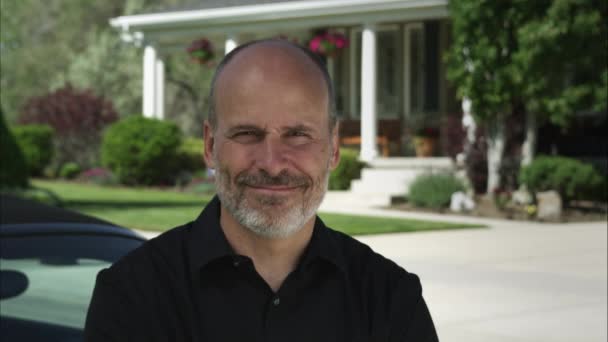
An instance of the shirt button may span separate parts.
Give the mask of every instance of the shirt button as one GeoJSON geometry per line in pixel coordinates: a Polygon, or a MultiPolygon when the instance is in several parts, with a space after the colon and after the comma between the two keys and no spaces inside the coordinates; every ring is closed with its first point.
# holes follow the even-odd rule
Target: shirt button
{"type": "Polygon", "coordinates": [[[234,260],[233,262],[233,266],[236,267],[238,267],[240,265],[240,261],[238,260],[234,260]]]}
{"type": "Polygon", "coordinates": [[[278,306],[280,303],[280,299],[279,297],[275,297],[272,302],[274,306],[278,306]]]}

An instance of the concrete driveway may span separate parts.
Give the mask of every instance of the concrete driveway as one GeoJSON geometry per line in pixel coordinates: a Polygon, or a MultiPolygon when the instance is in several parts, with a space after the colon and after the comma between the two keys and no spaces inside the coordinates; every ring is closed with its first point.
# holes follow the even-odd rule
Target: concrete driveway
{"type": "MultiPolygon", "coordinates": [[[[421,277],[424,294],[435,321],[441,342],[553,342],[564,341],[607,342],[607,222],[570,224],[543,224],[511,221],[485,220],[491,228],[371,236],[358,238],[378,252],[392,259],[405,268],[421,277]]],[[[444,216],[393,213],[391,215],[446,220],[444,216]]],[[[479,223],[484,223],[484,220],[461,218],[479,223]]]]}

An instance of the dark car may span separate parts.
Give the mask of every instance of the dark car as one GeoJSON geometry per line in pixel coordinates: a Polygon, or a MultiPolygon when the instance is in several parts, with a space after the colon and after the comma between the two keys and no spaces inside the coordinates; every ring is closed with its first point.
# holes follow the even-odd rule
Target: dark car
{"type": "Polygon", "coordinates": [[[0,341],[82,341],[84,324],[97,273],[143,243],[145,239],[129,230],[93,217],[2,194],[0,198],[0,341]]]}

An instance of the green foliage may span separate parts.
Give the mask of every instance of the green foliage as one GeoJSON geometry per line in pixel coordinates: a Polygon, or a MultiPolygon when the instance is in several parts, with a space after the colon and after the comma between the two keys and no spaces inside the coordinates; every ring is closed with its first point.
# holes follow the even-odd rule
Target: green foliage
{"type": "Polygon", "coordinates": [[[608,47],[607,2],[603,0],[579,1],[575,0],[507,1],[451,0],[449,6],[452,22],[454,40],[448,55],[448,78],[457,85],[458,94],[472,99],[472,111],[481,122],[512,113],[517,107],[523,105],[526,111],[536,114],[541,121],[547,119],[556,124],[566,127],[574,112],[591,109],[601,111],[606,109],[608,74],[608,47]]]}
{"type": "MultiPolygon", "coordinates": [[[[68,82],[80,88],[92,88],[96,95],[111,98],[119,113],[133,113],[141,108],[141,52],[132,45],[121,42],[120,32],[109,26],[109,19],[123,15],[131,15],[179,6],[183,0],[74,1],[70,0],[41,1],[37,0],[0,1],[0,20],[2,27],[0,34],[1,57],[0,62],[0,82],[1,88],[0,101],[6,111],[7,121],[14,122],[20,110],[28,98],[49,92],[68,82]]],[[[185,117],[199,117],[191,107],[189,94],[176,84],[183,82],[192,85],[191,89],[205,94],[205,88],[197,88],[200,74],[192,71],[192,65],[186,61],[180,61],[188,72],[175,75],[171,72],[173,61],[166,60],[167,73],[167,107],[185,117]]],[[[205,98],[201,97],[197,106],[203,108],[205,98]]],[[[193,127],[201,127],[199,120],[193,127]]]]}
{"type": "Polygon", "coordinates": [[[11,188],[22,188],[28,186],[28,175],[26,162],[22,152],[14,137],[6,125],[2,109],[0,107],[0,189],[11,188]]]}
{"type": "Polygon", "coordinates": [[[172,182],[177,169],[177,150],[181,143],[182,137],[178,127],[173,123],[149,119],[139,116],[131,116],[116,123],[106,130],[101,147],[103,165],[109,168],[118,178],[121,183],[128,184],[159,184],[172,182]]]}
{"type": "Polygon", "coordinates": [[[62,178],[69,179],[73,179],[80,174],[81,170],[80,166],[76,163],[72,162],[68,162],[68,163],[63,164],[59,172],[59,176],[62,178]]]}
{"type": "Polygon", "coordinates": [[[572,158],[552,156],[539,156],[528,166],[521,168],[519,179],[532,193],[543,191],[554,190],[560,193],[565,203],[575,200],[591,200],[606,201],[606,178],[601,175],[592,165],[584,163],[572,158]]]}
{"type": "Polygon", "coordinates": [[[408,198],[410,202],[417,206],[437,209],[441,208],[448,207],[450,203],[452,194],[459,191],[465,191],[465,186],[461,180],[450,174],[422,174],[417,176],[410,186],[409,191],[408,198]]]}
{"type": "Polygon", "coordinates": [[[366,165],[358,159],[358,151],[351,149],[342,148],[340,151],[340,162],[336,169],[331,172],[329,179],[329,190],[345,190],[349,189],[352,180],[360,178],[361,169],[366,165]]]}
{"type": "Polygon", "coordinates": [[[31,176],[41,176],[44,170],[49,164],[53,157],[53,129],[47,125],[23,125],[19,126],[13,126],[12,131],[24,155],[29,172],[31,176]]]}
{"type": "Polygon", "coordinates": [[[177,163],[181,171],[197,172],[205,169],[205,163],[203,158],[204,148],[204,142],[202,138],[185,138],[182,142],[178,148],[177,153],[177,163]]]}

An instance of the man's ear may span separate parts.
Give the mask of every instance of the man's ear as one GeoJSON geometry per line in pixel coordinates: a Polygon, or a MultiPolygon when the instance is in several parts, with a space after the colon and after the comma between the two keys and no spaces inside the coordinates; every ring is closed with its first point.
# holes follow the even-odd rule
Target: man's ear
{"type": "Polygon", "coordinates": [[[214,143],[214,132],[208,120],[205,120],[204,125],[204,159],[207,167],[211,168],[215,168],[213,155],[214,143]]]}
{"type": "Polygon", "coordinates": [[[334,170],[338,165],[340,160],[339,135],[339,122],[336,122],[335,126],[332,131],[331,136],[331,146],[332,152],[330,159],[330,170],[334,170]]]}

